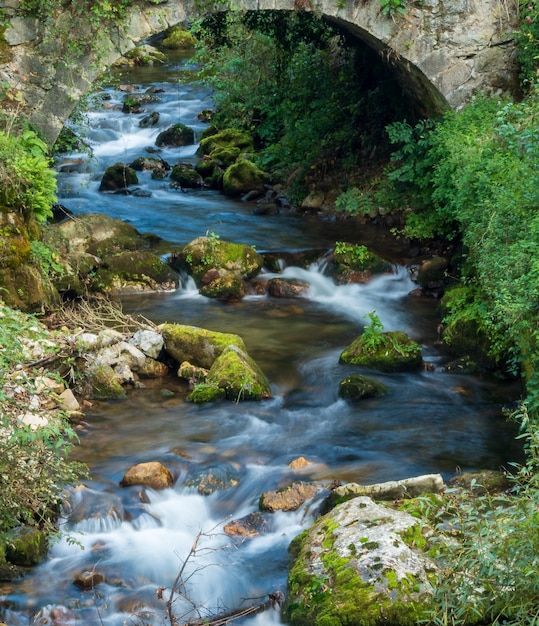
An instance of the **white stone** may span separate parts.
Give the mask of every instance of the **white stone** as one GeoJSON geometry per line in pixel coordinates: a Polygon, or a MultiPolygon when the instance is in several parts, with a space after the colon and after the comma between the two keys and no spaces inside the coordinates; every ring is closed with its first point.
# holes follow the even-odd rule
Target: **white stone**
{"type": "Polygon", "coordinates": [[[138,330],[129,341],[129,343],[137,347],[145,354],[156,360],[164,346],[164,341],[162,335],[158,332],[147,330],[138,330]]]}

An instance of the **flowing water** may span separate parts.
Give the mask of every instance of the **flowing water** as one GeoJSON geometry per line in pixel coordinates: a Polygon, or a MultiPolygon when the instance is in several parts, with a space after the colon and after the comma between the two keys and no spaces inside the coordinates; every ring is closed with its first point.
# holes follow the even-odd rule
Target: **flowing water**
{"type": "MultiPolygon", "coordinates": [[[[73,494],[63,525],[66,535],[51,549],[47,561],[1,591],[0,617],[11,626],[34,624],[166,624],[166,603],[178,572],[185,567],[172,609],[181,622],[193,616],[193,605],[204,616],[263,601],[269,592],[286,590],[287,548],[292,538],[313,521],[323,494],[296,512],[270,514],[260,535],[239,542],[223,533],[225,523],[257,511],[260,493],[303,479],[327,486],[334,480],[372,483],[439,471],[447,479],[460,469],[498,468],[519,455],[512,430],[500,412],[513,390],[500,381],[445,374],[437,340],[436,301],[408,295],[415,287],[404,264],[366,285],[336,285],[320,263],[307,268],[284,266],[283,274],[307,280],[311,286],[307,298],[284,300],[253,295],[236,304],[224,304],[201,297],[189,279],[175,292],[124,298],[123,308],[154,320],[192,324],[219,331],[239,333],[272,384],[273,398],[268,401],[195,405],[185,401],[187,389],[173,377],[131,391],[124,402],[98,403],[87,413],[76,457],[90,465],[92,480],[73,494]],[[431,369],[412,374],[368,373],[389,387],[388,395],[353,405],[338,398],[338,382],[356,369],[338,364],[340,351],[362,332],[366,313],[375,309],[387,330],[403,330],[420,342],[431,369]],[[174,487],[160,492],[119,488],[119,481],[131,464],[161,460],[177,477],[174,487]],[[210,471],[233,481],[229,487],[204,496],[188,481],[210,471]],[[106,581],[85,592],[73,584],[74,577],[85,570],[103,573],[106,581]],[[303,470],[290,470],[289,463],[301,455],[313,463],[303,470]]],[[[139,116],[99,107],[89,112],[88,141],[95,151],[92,159],[80,154],[83,164],[60,170],[61,203],[76,214],[101,211],[163,238],[163,255],[210,231],[225,240],[254,244],[259,251],[329,250],[337,240],[367,242],[392,261],[404,260],[397,243],[382,231],[297,216],[287,212],[271,216],[254,215],[252,204],[232,201],[215,192],[196,190],[184,193],[142,174],[139,187],[152,195],[104,195],[96,190],[105,167],[118,161],[129,163],[152,145],[158,132],[178,120],[194,127],[198,135],[204,127],[196,113],[212,105],[209,92],[189,79],[189,59],[179,56],[164,67],[133,69],[121,80],[162,89],[161,102],[146,108],[158,110],[162,118],[157,128],[139,129],[139,116]]],[[[240,623],[261,626],[281,624],[279,612],[272,609],[240,623]]],[[[162,155],[169,163],[194,159],[195,147],[167,150],[162,155]]],[[[108,87],[109,104],[120,103],[123,93],[108,87]]]]}

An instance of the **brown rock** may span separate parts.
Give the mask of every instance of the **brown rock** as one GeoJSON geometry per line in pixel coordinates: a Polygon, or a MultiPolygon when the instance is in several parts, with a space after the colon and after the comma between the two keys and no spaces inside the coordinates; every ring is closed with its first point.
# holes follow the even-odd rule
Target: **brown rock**
{"type": "Polygon", "coordinates": [[[74,584],[80,588],[84,590],[89,590],[95,588],[99,584],[104,582],[105,578],[104,574],[95,571],[91,571],[87,570],[76,575],[74,579],[74,584]]]}
{"type": "Polygon", "coordinates": [[[165,466],[158,462],[148,462],[135,465],[128,470],[120,482],[120,485],[124,487],[135,485],[144,485],[157,490],[170,487],[174,481],[172,474],[165,466]]]}
{"type": "Polygon", "coordinates": [[[261,510],[266,511],[274,512],[279,510],[284,511],[292,511],[296,510],[305,502],[313,497],[316,493],[318,489],[316,485],[304,483],[294,483],[282,489],[266,492],[261,496],[259,505],[261,510]]]}
{"type": "Polygon", "coordinates": [[[253,512],[240,519],[234,520],[224,526],[224,530],[227,535],[234,536],[239,536],[247,538],[257,536],[262,530],[266,524],[266,521],[260,512],[253,512]]]}

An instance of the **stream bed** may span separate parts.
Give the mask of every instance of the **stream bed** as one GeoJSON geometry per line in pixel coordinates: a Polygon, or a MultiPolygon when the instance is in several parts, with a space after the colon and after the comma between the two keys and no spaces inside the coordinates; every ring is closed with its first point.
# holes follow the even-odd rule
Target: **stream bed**
{"type": "MultiPolygon", "coordinates": [[[[371,483],[440,472],[446,480],[460,471],[501,468],[520,454],[513,426],[507,423],[501,410],[514,396],[514,388],[500,380],[446,373],[436,330],[439,321],[436,300],[411,294],[414,288],[400,243],[382,229],[308,217],[285,211],[275,215],[255,215],[252,203],[234,201],[212,190],[172,190],[166,181],[156,181],[142,173],[139,186],[145,194],[115,195],[98,193],[99,182],[106,167],[118,161],[128,163],[143,155],[161,130],[179,121],[193,127],[198,136],[205,126],[196,115],[211,106],[211,92],[191,79],[189,56],[176,55],[163,67],[124,69],[120,80],[143,91],[151,86],[161,90],[161,101],[145,108],[160,112],[159,126],[144,130],[138,126],[141,115],[127,115],[117,109],[125,93],[113,87],[106,88],[106,107],[90,108],[87,138],[94,155],[68,155],[81,167],[59,167],[60,202],[76,215],[98,211],[128,221],[141,232],[160,236],[163,256],[210,232],[222,239],[256,246],[258,251],[332,250],[337,240],[364,243],[396,264],[394,273],[378,277],[368,284],[337,285],[326,273],[323,262],[307,268],[284,267],[283,274],[310,282],[309,296],[291,300],[252,295],[237,303],[224,303],[201,297],[191,281],[185,278],[176,292],[123,297],[124,311],[143,315],[155,322],[183,323],[240,335],[272,385],[273,398],[265,401],[195,405],[186,401],[187,391],[174,376],[130,391],[125,401],[97,403],[87,411],[75,457],[89,465],[92,479],[71,496],[70,518],[63,521],[63,538],[51,548],[48,559],[22,579],[1,588],[0,618],[10,626],[37,624],[133,625],[167,623],[167,601],[178,572],[184,567],[181,590],[171,605],[179,623],[195,616],[205,617],[262,601],[274,590],[286,591],[289,541],[314,521],[324,491],[333,481],[371,483]],[[402,330],[421,344],[428,368],[415,374],[369,374],[389,387],[389,394],[354,405],[338,398],[338,382],[356,369],[339,364],[340,351],[361,333],[371,310],[376,310],[386,330],[402,330]],[[262,533],[240,541],[223,533],[224,524],[258,511],[260,494],[298,480],[321,484],[321,496],[296,511],[267,516],[262,533]],[[158,492],[120,488],[119,481],[132,464],[159,460],[177,477],[173,488],[158,492]],[[189,483],[208,471],[225,478],[227,486],[206,496],[189,483]],[[91,591],[80,590],[72,581],[79,572],[96,570],[106,579],[91,591]],[[288,466],[297,457],[305,457],[311,464],[298,471],[288,466]]],[[[271,610],[235,623],[262,626],[282,624],[279,610],[271,610]]],[[[167,162],[194,161],[196,145],[162,152],[167,162]]]]}

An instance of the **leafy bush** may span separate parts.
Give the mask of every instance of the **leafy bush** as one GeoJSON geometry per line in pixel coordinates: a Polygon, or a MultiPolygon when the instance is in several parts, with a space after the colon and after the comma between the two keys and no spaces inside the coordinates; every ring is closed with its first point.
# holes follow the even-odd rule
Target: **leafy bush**
{"type": "Polygon", "coordinates": [[[518,4],[520,21],[520,28],[515,34],[515,39],[518,49],[518,59],[520,66],[520,75],[521,83],[525,90],[532,88],[538,80],[539,58],[539,3],[535,0],[519,0],[518,4]]]}
{"type": "Polygon", "coordinates": [[[33,131],[26,131],[19,138],[0,132],[0,210],[6,211],[18,211],[28,214],[32,214],[40,221],[44,221],[52,215],[52,206],[56,201],[56,180],[47,155],[47,146],[33,131]]]}

